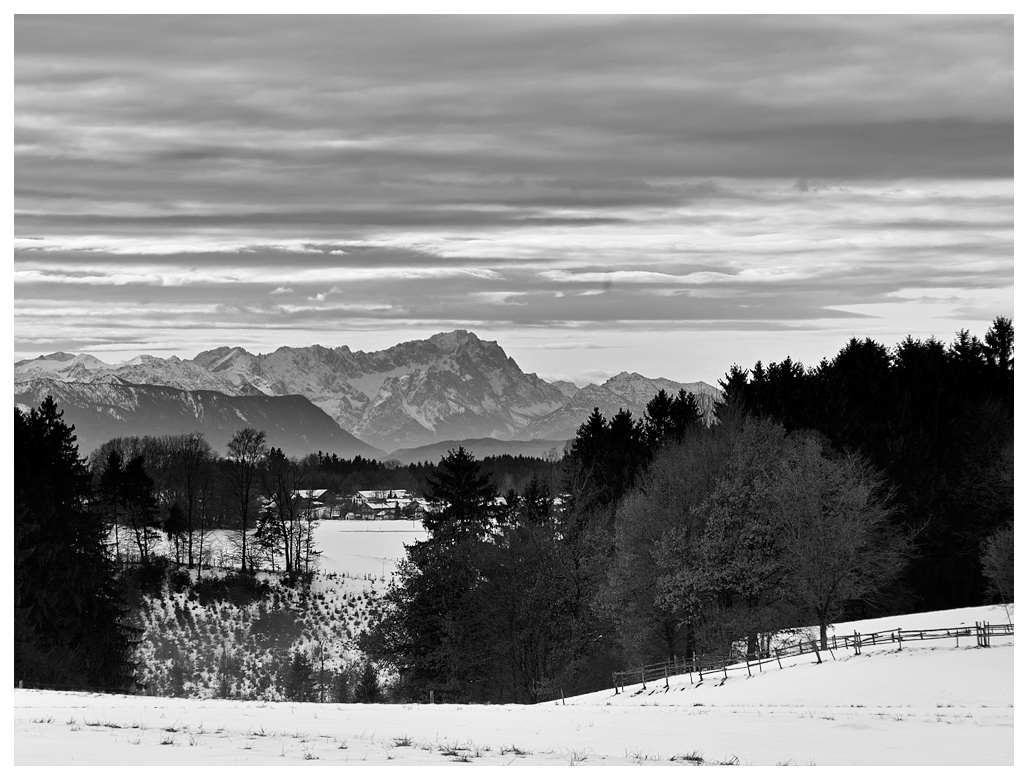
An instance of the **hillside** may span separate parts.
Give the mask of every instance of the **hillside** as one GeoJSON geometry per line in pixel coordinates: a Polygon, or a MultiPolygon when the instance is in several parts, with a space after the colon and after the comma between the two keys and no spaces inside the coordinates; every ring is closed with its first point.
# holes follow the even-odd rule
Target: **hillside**
{"type": "Polygon", "coordinates": [[[142,631],[134,656],[139,684],[150,694],[206,699],[219,696],[276,701],[287,697],[289,668],[295,653],[302,652],[317,666],[314,697],[336,700],[339,673],[352,670],[358,665],[357,637],[379,613],[384,581],[366,576],[354,578],[332,572],[316,574],[309,589],[282,585],[278,576],[264,573],[257,578],[262,590],[248,592],[245,585],[235,584],[233,575],[223,582],[233,583],[228,589],[217,587],[225,572],[207,571],[199,582],[193,572],[192,582],[144,597],[132,622],[142,631]]]}
{"type": "MultiPolygon", "coordinates": [[[[365,766],[449,766],[456,762],[482,766],[598,766],[730,764],[903,765],[1012,765],[1014,760],[1013,640],[987,648],[925,647],[884,648],[817,664],[805,662],[704,685],[686,690],[682,680],[674,680],[671,694],[612,697],[612,690],[535,706],[314,704],[180,699],[14,690],[14,762],[19,765],[42,764],[301,764],[308,761],[365,766]]],[[[925,620],[937,626],[977,620],[1006,621],[1002,607],[984,607],[951,613],[894,617],[887,622],[912,627],[925,620]]]]}
{"type": "Polygon", "coordinates": [[[89,382],[70,382],[41,378],[14,383],[14,404],[27,408],[36,406],[49,395],[53,397],[68,424],[74,425],[80,452],[83,456],[113,437],[176,434],[200,431],[215,450],[224,456],[229,439],[240,429],[247,426],[266,431],[269,445],[281,448],[288,454],[299,456],[318,451],[334,452],[343,457],[382,458],[384,453],[364,443],[342,429],[323,411],[302,396],[229,396],[219,392],[129,383],[115,376],[108,376],[89,382]]]}

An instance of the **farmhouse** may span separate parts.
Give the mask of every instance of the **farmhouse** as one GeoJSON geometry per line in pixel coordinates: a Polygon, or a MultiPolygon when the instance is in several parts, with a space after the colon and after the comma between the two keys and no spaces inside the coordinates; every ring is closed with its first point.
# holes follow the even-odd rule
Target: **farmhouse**
{"type": "Polygon", "coordinates": [[[357,518],[364,520],[377,520],[408,519],[420,521],[424,518],[424,509],[422,502],[405,489],[390,489],[388,490],[372,490],[358,491],[352,498],[357,518]]]}

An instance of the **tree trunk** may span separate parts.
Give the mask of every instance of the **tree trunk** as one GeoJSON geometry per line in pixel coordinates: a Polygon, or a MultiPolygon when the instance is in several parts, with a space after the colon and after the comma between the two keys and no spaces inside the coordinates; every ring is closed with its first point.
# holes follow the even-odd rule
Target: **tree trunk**
{"type": "Polygon", "coordinates": [[[749,634],[747,641],[747,651],[746,658],[751,661],[756,660],[757,656],[758,640],[758,635],[756,631],[749,634]]]}

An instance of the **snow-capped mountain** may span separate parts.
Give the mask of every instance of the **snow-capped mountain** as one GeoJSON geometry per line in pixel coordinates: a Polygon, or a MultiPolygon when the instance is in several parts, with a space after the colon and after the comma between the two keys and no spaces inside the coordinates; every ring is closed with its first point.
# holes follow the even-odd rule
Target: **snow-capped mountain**
{"type": "Polygon", "coordinates": [[[74,355],[58,352],[32,360],[25,360],[15,363],[14,372],[15,382],[46,378],[66,382],[91,382],[104,377],[116,377],[128,383],[164,386],[187,390],[205,390],[224,393],[231,396],[250,395],[263,395],[261,391],[245,382],[231,383],[211,372],[196,362],[175,357],[164,359],[148,355],[141,355],[123,363],[109,364],[87,354],[74,355]]]}
{"type": "Polygon", "coordinates": [[[681,389],[688,393],[693,393],[699,400],[701,396],[713,398],[718,395],[718,391],[713,387],[703,382],[681,383],[661,377],[654,379],[647,378],[637,373],[620,372],[603,383],[603,388],[625,399],[631,404],[633,409],[645,409],[646,404],[662,389],[674,397],[681,389]]]}
{"type": "Polygon", "coordinates": [[[532,374],[525,374],[496,342],[483,341],[468,331],[453,331],[374,352],[351,351],[348,347],[281,348],[270,354],[255,356],[239,348],[222,348],[198,354],[194,361],[230,383],[248,383],[270,394],[293,393],[304,394],[357,437],[383,449],[420,446],[448,439],[483,438],[511,439],[534,420],[561,407],[568,399],[559,389],[532,374]]]}
{"type": "Polygon", "coordinates": [[[54,354],[15,364],[15,384],[47,379],[72,384],[92,385],[102,379],[119,379],[124,383],[248,397],[303,396],[360,440],[387,452],[453,440],[479,439],[512,440],[541,439],[568,440],[596,406],[608,417],[624,407],[641,417],[647,403],[661,388],[674,395],[681,389],[693,392],[708,414],[719,391],[704,383],[685,384],[662,378],[654,379],[622,372],[602,384],[580,388],[569,382],[546,382],[534,374],[523,372],[496,342],[480,340],[474,333],[458,330],[372,352],[354,351],[347,347],[283,347],[268,354],[253,354],[240,347],[221,347],[200,353],[192,360],[144,356],[118,364],[108,364],[88,355],[54,354]]]}

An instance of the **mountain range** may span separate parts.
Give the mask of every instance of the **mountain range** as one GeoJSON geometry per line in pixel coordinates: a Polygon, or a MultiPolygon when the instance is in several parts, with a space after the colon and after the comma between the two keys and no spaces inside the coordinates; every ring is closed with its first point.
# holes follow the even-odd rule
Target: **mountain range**
{"type": "Polygon", "coordinates": [[[703,382],[687,383],[623,372],[602,383],[579,387],[569,382],[548,382],[521,369],[496,342],[482,341],[474,333],[458,330],[372,352],[353,351],[348,347],[283,347],[267,354],[253,354],[239,347],[221,347],[200,353],[191,360],[143,355],[123,363],[108,364],[92,356],[59,352],[14,363],[15,403],[30,407],[50,393],[65,411],[65,418],[75,426],[83,453],[114,436],[201,430],[219,452],[235,430],[246,425],[266,429],[270,443],[296,455],[321,450],[344,456],[380,457],[392,451],[473,439],[513,443],[531,440],[558,442],[570,439],[595,407],[608,417],[624,407],[640,417],[648,401],[661,389],[675,395],[681,389],[695,394],[703,412],[709,416],[720,391],[703,382]]]}

